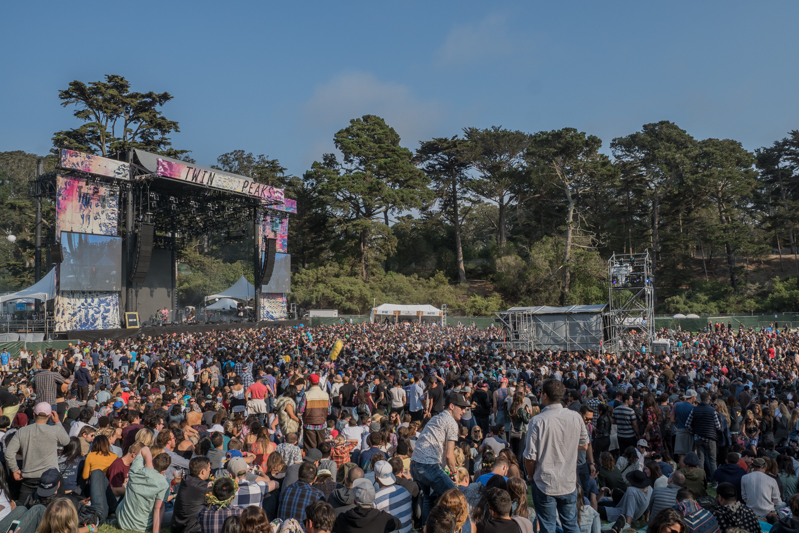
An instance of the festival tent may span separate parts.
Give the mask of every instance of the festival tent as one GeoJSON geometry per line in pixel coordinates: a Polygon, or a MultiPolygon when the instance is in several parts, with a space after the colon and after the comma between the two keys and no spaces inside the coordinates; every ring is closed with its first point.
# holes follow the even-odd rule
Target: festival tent
{"type": "Polygon", "coordinates": [[[416,317],[420,323],[423,318],[434,318],[436,321],[443,320],[443,311],[431,305],[410,305],[388,304],[384,304],[372,309],[370,315],[370,322],[373,323],[377,320],[393,317],[393,321],[397,321],[402,317],[416,317]]]}
{"type": "Polygon", "coordinates": [[[239,280],[226,290],[218,294],[211,295],[206,297],[204,301],[223,298],[228,298],[236,300],[247,301],[255,297],[255,287],[247,281],[243,275],[239,280]]]}
{"type": "Polygon", "coordinates": [[[55,268],[53,268],[38,282],[28,288],[12,293],[0,296],[0,303],[11,300],[24,299],[32,299],[46,301],[54,299],[56,294],[56,279],[55,268]]]}
{"type": "Polygon", "coordinates": [[[237,309],[238,304],[235,300],[228,298],[223,298],[215,303],[206,307],[206,310],[220,310],[237,309]]]}

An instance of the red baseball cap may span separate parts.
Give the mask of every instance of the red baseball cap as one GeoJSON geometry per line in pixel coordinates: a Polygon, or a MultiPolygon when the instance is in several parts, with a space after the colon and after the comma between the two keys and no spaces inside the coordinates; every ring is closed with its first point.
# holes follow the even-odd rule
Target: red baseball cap
{"type": "Polygon", "coordinates": [[[320,377],[316,374],[311,374],[309,378],[309,381],[313,384],[318,384],[320,379],[320,377]]]}

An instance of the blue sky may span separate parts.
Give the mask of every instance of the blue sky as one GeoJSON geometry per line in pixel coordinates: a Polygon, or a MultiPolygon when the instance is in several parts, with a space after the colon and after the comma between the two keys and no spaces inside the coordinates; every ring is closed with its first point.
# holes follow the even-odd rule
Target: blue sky
{"type": "Polygon", "coordinates": [[[645,123],[671,119],[697,138],[734,138],[751,150],[771,143],[799,126],[799,114],[796,24],[799,20],[799,2],[442,2],[163,2],[11,2],[4,6],[0,27],[0,151],[21,150],[42,154],[49,150],[52,132],[78,125],[70,110],[59,106],[58,94],[71,80],[95,81],[112,72],[127,77],[135,91],[168,91],[176,97],[162,109],[166,117],[180,122],[181,132],[173,136],[174,147],[191,150],[198,163],[209,165],[221,154],[238,148],[279,159],[293,174],[300,174],[332,147],[332,136],[356,116],[379,114],[400,133],[403,145],[415,150],[420,140],[460,133],[463,127],[496,125],[532,132],[571,126],[603,138],[605,151],[611,139],[637,131],[645,123]]]}

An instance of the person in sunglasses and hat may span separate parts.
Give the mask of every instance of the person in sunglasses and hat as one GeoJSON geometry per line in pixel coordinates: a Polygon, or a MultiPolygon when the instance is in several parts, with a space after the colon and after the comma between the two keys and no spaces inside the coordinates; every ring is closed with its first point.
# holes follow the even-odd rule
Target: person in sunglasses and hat
{"type": "Polygon", "coordinates": [[[411,460],[411,472],[414,480],[419,484],[424,496],[421,522],[424,527],[427,516],[437,500],[443,493],[450,489],[455,488],[455,484],[451,477],[457,470],[457,464],[454,451],[455,445],[459,438],[458,423],[464,410],[472,405],[459,393],[451,393],[446,401],[447,408],[428,422],[419,436],[416,442],[411,460]],[[449,469],[449,474],[444,470],[445,466],[449,469]]]}

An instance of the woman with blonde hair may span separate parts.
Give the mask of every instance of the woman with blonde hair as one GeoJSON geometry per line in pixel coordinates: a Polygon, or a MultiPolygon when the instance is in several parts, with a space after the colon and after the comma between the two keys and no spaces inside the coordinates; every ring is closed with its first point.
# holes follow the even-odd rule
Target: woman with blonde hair
{"type": "Polygon", "coordinates": [[[456,485],[459,487],[468,487],[471,481],[469,471],[463,467],[459,467],[456,472],[456,485]]]}
{"type": "Polygon", "coordinates": [[[67,498],[56,498],[47,507],[37,528],[35,533],[78,533],[78,516],[74,505],[67,498]]]}
{"type": "Polygon", "coordinates": [[[155,438],[153,430],[149,428],[142,428],[135,434],[134,442],[139,442],[146,447],[150,447],[154,444],[155,438]]]}
{"type": "Polygon", "coordinates": [[[465,497],[457,487],[444,492],[438,500],[437,504],[445,507],[451,511],[455,517],[455,531],[462,533],[470,533],[476,529],[469,516],[469,511],[467,501],[465,497]]]}

